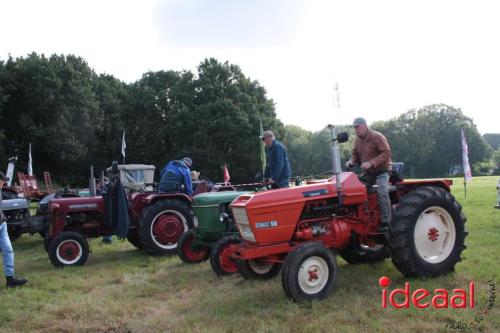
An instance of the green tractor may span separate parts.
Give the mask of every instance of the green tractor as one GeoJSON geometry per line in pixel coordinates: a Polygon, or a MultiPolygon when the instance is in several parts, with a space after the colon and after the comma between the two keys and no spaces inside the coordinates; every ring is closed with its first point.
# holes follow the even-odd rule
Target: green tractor
{"type": "Polygon", "coordinates": [[[192,208],[197,220],[197,226],[183,233],[179,240],[178,250],[178,254],[182,261],[189,263],[200,263],[209,259],[212,267],[215,273],[220,276],[229,275],[238,271],[238,266],[229,256],[229,245],[239,243],[241,237],[233,220],[232,214],[229,206],[233,200],[243,194],[252,193],[248,191],[224,191],[220,192],[203,193],[193,197],[193,201],[192,208]]]}

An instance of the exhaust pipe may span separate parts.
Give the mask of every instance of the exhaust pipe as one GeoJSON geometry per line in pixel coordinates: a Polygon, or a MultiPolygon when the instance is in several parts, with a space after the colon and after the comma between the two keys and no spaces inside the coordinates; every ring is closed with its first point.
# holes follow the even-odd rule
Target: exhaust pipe
{"type": "Polygon", "coordinates": [[[329,124],[328,127],[330,129],[332,138],[331,143],[331,148],[332,168],[333,172],[336,182],[336,187],[337,189],[339,206],[342,207],[343,203],[342,187],[340,173],[342,172],[340,159],[340,155],[337,136],[336,129],[334,125],[329,124]]]}

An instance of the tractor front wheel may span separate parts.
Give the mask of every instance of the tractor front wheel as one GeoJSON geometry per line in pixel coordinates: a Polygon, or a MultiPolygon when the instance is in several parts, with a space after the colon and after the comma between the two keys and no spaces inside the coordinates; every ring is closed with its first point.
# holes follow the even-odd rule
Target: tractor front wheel
{"type": "Polygon", "coordinates": [[[172,254],[177,252],[178,240],[185,231],[192,228],[194,224],[193,219],[193,214],[190,208],[184,203],[178,200],[166,199],[157,202],[148,207],[144,208],[140,222],[139,237],[144,249],[149,253],[155,255],[159,255],[172,254]]]}
{"type": "Polygon", "coordinates": [[[207,260],[210,254],[210,248],[206,246],[200,245],[196,245],[195,233],[194,229],[190,229],[182,234],[178,242],[178,254],[181,260],[186,263],[200,263],[207,260]]]}
{"type": "Polygon", "coordinates": [[[284,264],[281,278],[283,289],[287,295],[297,302],[313,300],[320,300],[326,298],[333,290],[336,283],[337,267],[334,255],[331,250],[316,242],[310,242],[302,245],[293,250],[287,257],[284,264]]]}
{"type": "Polygon", "coordinates": [[[238,265],[236,261],[230,257],[230,245],[237,244],[241,241],[239,237],[229,236],[225,236],[217,241],[215,245],[212,248],[210,256],[210,263],[213,270],[218,276],[225,276],[233,274],[238,272],[238,265]]]}
{"type": "Polygon", "coordinates": [[[423,278],[444,275],[454,270],[455,264],[461,260],[461,253],[466,248],[464,243],[467,232],[465,226],[466,217],[461,211],[461,207],[452,195],[444,189],[427,185],[410,192],[401,199],[395,210],[395,215],[391,226],[389,242],[392,260],[397,269],[406,276],[423,278]]]}
{"type": "Polygon", "coordinates": [[[267,262],[263,260],[251,259],[253,260],[237,260],[238,271],[243,278],[248,279],[269,279],[274,277],[279,274],[282,264],[280,263],[267,262]]]}
{"type": "Polygon", "coordinates": [[[87,240],[80,233],[74,232],[63,232],[57,236],[50,242],[49,249],[49,259],[56,267],[75,266],[83,265],[87,261],[89,254],[89,245],[87,240]]]}

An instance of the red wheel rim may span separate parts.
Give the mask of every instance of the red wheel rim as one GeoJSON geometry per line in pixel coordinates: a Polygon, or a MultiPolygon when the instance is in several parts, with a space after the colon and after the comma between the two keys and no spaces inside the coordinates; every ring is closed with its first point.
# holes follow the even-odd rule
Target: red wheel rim
{"type": "Polygon", "coordinates": [[[184,225],[178,215],[172,214],[166,214],[162,215],[155,221],[152,229],[153,235],[159,243],[164,245],[170,243],[176,243],[184,231],[184,225]]]}
{"type": "Polygon", "coordinates": [[[191,261],[193,261],[193,262],[202,260],[207,255],[208,251],[208,247],[204,247],[202,246],[195,248],[193,248],[193,244],[194,238],[193,234],[189,234],[183,243],[182,250],[183,254],[191,261]]]}
{"type": "Polygon", "coordinates": [[[220,251],[219,258],[220,266],[222,270],[226,273],[234,273],[238,271],[238,267],[236,263],[230,256],[231,252],[230,249],[230,245],[232,244],[228,244],[224,246],[224,248],[220,251]]]}
{"type": "Polygon", "coordinates": [[[63,258],[64,260],[71,261],[75,260],[79,255],[80,253],[80,248],[78,244],[73,241],[67,241],[65,242],[59,246],[58,253],[59,253],[59,257],[63,258]]]}

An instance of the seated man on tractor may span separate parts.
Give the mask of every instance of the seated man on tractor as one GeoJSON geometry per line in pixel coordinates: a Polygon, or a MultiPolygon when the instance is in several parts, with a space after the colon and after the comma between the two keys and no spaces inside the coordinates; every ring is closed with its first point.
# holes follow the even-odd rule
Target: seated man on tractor
{"type": "Polygon", "coordinates": [[[359,164],[363,172],[359,179],[367,186],[377,185],[378,202],[381,214],[381,223],[378,230],[380,232],[386,232],[389,227],[391,219],[391,205],[388,192],[389,178],[389,173],[391,162],[391,150],[387,140],[384,135],[369,128],[364,118],[356,118],[353,123],[354,128],[357,136],[352,153],[351,159],[346,162],[346,168],[350,168],[354,165],[359,164]]]}
{"type": "Polygon", "coordinates": [[[160,182],[158,186],[159,192],[172,193],[177,193],[181,192],[191,196],[193,192],[190,170],[192,166],[192,161],[190,157],[186,157],[181,160],[176,160],[168,162],[167,164],[163,169],[160,174],[160,182]]]}

